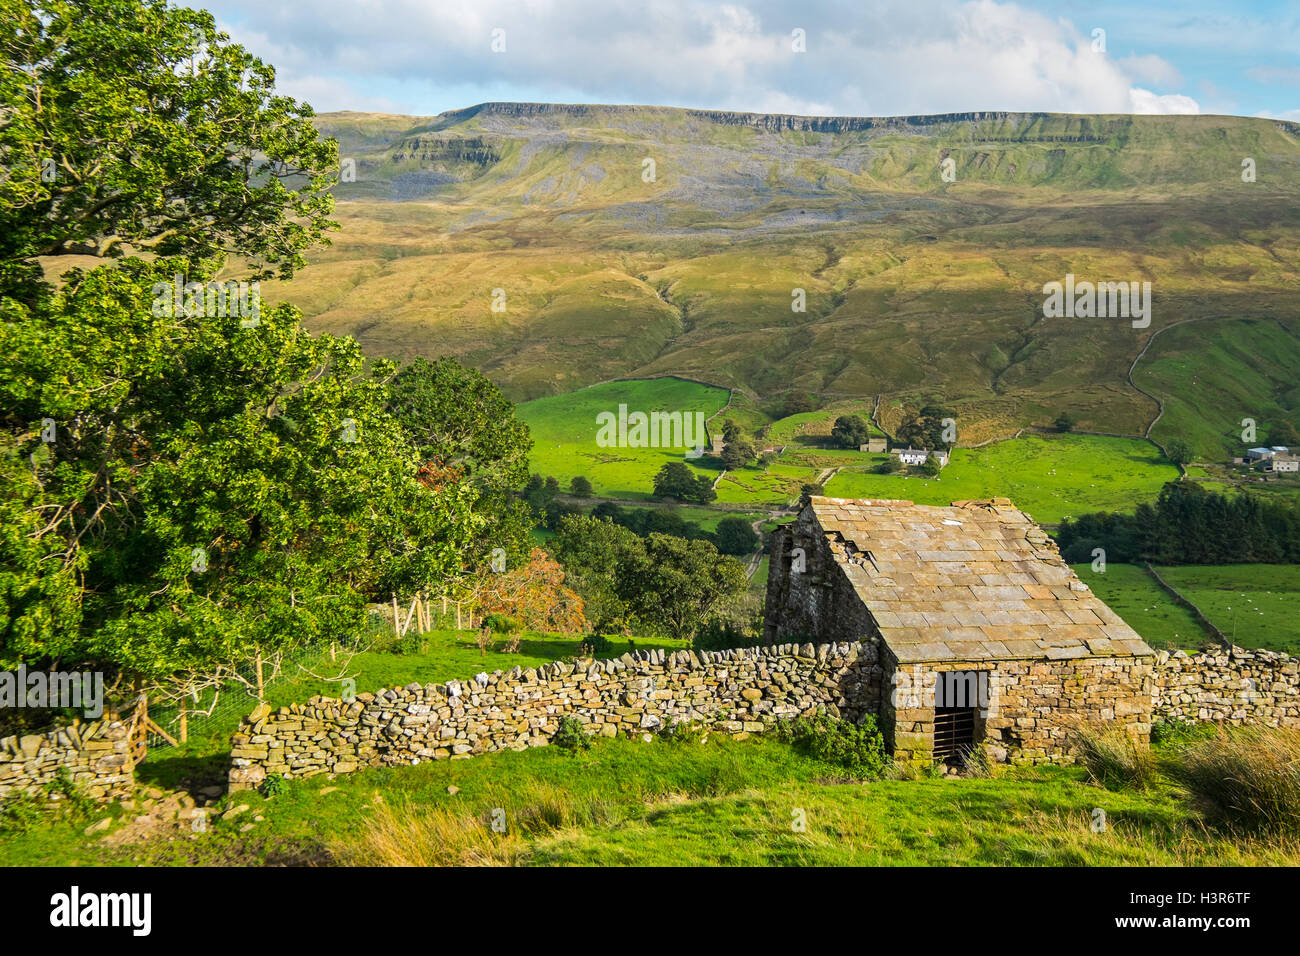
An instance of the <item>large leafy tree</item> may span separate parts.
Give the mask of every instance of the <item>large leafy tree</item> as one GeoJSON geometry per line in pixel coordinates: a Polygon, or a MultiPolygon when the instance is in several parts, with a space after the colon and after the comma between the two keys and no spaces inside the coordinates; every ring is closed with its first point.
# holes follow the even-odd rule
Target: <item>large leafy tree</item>
{"type": "Polygon", "coordinates": [[[364,601],[423,586],[454,571],[481,521],[471,511],[474,494],[455,468],[429,472],[386,407],[388,362],[366,363],[354,340],[309,336],[291,306],[263,311],[258,325],[246,329],[238,316],[167,318],[150,309],[152,283],[178,266],[130,259],[119,268],[73,274],[42,310],[7,301],[0,330],[0,396],[10,431],[5,467],[24,476],[5,498],[5,508],[23,518],[27,534],[3,539],[8,590],[0,616],[4,660],[92,660],[158,685],[214,682],[242,659],[345,633],[357,625],[364,601]],[[69,612],[62,597],[75,579],[79,595],[76,612],[69,612]]]}
{"type": "Polygon", "coordinates": [[[306,107],[273,93],[274,71],[216,31],[210,15],[145,0],[0,0],[0,478],[0,664],[98,666],[164,692],[178,693],[225,679],[239,664],[347,633],[358,625],[365,601],[426,586],[459,572],[486,519],[475,512],[479,463],[458,454],[430,460],[389,408],[390,362],[367,363],[353,340],[309,336],[293,308],[260,309],[255,321],[225,310],[157,308],[158,286],[210,281],[229,260],[243,279],[291,275],[328,227],[336,145],[318,138],[306,107]],[[65,266],[77,252],[114,261],[88,272],[65,266]]]}
{"type": "Polygon", "coordinates": [[[491,553],[498,548],[505,552],[511,569],[530,561],[530,532],[538,517],[515,492],[528,478],[528,456],[533,444],[527,426],[516,417],[514,406],[488,378],[476,370],[465,368],[448,356],[430,363],[421,357],[401,369],[390,382],[388,408],[403,427],[418,457],[438,467],[458,468],[475,495],[475,511],[485,518],[466,563],[481,566],[490,562],[491,553]]]}
{"type": "Polygon", "coordinates": [[[288,276],[303,263],[302,251],[323,238],[333,201],[327,189],[337,169],[337,144],[319,138],[309,119],[312,110],[274,92],[274,70],[217,31],[210,13],[168,7],[164,0],[0,0],[0,251],[0,259],[8,266],[36,257],[75,254],[114,257],[136,250],[199,261],[232,252],[249,263],[251,277],[288,276]]]}
{"type": "Polygon", "coordinates": [[[737,559],[721,555],[713,544],[698,540],[693,541],[660,534],[651,534],[644,541],[643,549],[620,567],[616,586],[620,597],[639,620],[678,639],[691,641],[700,629],[727,601],[743,592],[748,584],[744,568],[737,559]]]}
{"type": "Polygon", "coordinates": [[[838,447],[856,449],[867,442],[871,435],[868,423],[859,415],[852,414],[838,417],[833,424],[831,435],[833,441],[838,447]]]}
{"type": "Polygon", "coordinates": [[[644,553],[644,545],[636,533],[607,519],[578,515],[568,515],[561,520],[556,536],[549,545],[566,572],[566,583],[580,594],[585,602],[585,613],[596,633],[622,633],[630,624],[630,612],[617,587],[621,569],[629,566],[644,553]]]}

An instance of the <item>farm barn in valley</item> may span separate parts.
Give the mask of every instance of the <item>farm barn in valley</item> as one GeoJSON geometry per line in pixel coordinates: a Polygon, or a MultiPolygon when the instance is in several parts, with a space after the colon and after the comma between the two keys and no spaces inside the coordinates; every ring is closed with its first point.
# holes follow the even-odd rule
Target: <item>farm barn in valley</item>
{"type": "Polygon", "coordinates": [[[980,743],[994,760],[1012,762],[1060,762],[1074,759],[1070,728],[1079,720],[1120,721],[1136,736],[1147,737],[1151,726],[1154,652],[1071,571],[1046,533],[1005,499],[955,502],[945,507],[917,505],[909,501],[812,499],[795,521],[774,534],[767,591],[766,641],[863,641],[873,645],[880,673],[877,715],[898,760],[958,759],[980,743]]]}

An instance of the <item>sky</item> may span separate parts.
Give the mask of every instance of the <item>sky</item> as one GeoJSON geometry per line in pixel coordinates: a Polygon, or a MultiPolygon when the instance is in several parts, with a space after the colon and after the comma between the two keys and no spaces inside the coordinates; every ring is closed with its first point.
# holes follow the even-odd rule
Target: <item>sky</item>
{"type": "Polygon", "coordinates": [[[638,104],[794,114],[882,116],[991,110],[1103,113],[1221,113],[1300,120],[1300,0],[1259,0],[1232,4],[1167,0],[998,2],[994,0],[740,0],[728,3],[676,0],[318,0],[307,3],[278,0],[189,0],[208,9],[234,40],[277,68],[277,88],[321,111],[359,110],[428,115],[489,101],[638,104]]]}

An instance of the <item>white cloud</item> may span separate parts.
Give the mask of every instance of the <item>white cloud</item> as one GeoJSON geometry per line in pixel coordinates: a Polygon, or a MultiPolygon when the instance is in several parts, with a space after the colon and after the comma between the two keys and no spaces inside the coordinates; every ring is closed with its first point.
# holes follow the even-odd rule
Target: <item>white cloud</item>
{"type": "Polygon", "coordinates": [[[1199,105],[1195,99],[1181,94],[1160,95],[1145,89],[1135,87],[1130,91],[1131,112],[1137,114],[1200,114],[1199,105]]]}
{"type": "Polygon", "coordinates": [[[1118,64],[1130,78],[1140,80],[1156,86],[1169,87],[1180,87],[1185,83],[1180,72],[1160,56],[1149,54],[1138,56],[1132,56],[1121,59],[1118,64]]]}
{"type": "Polygon", "coordinates": [[[1196,103],[1185,96],[1159,96],[1134,83],[1177,89],[1182,79],[1158,56],[1136,55],[1121,61],[1092,51],[1090,35],[1067,23],[1000,0],[887,0],[858,6],[835,0],[738,0],[722,4],[701,0],[479,0],[320,0],[310,5],[278,5],[259,0],[208,0],[206,4],[235,39],[278,67],[285,91],[305,98],[321,111],[366,103],[398,87],[466,92],[465,106],[507,90],[546,100],[574,99],[762,111],[882,115],[991,110],[1084,112],[1195,111],[1196,103]],[[506,53],[490,50],[492,29],[506,29],[506,53]],[[791,30],[806,30],[807,53],[791,50],[791,30]],[[362,90],[353,78],[368,78],[374,87],[362,90]]]}

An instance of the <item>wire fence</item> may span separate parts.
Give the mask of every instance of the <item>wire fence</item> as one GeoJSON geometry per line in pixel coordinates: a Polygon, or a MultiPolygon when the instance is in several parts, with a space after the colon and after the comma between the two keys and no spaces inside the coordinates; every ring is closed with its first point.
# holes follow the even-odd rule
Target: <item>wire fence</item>
{"type": "Polygon", "coordinates": [[[263,697],[270,689],[310,681],[338,682],[338,694],[342,693],[345,665],[355,653],[383,646],[390,646],[396,640],[391,615],[384,614],[381,608],[372,608],[360,633],[347,642],[309,648],[281,660],[273,672],[258,675],[256,663],[237,668],[238,678],[233,677],[222,686],[208,689],[174,703],[148,703],[148,716],[155,727],[147,725],[146,739],[149,750],[166,749],[186,742],[232,732],[257,704],[256,688],[262,686],[263,697]]]}
{"type": "Polygon", "coordinates": [[[471,605],[444,598],[432,599],[425,594],[405,607],[396,603],[370,605],[361,631],[347,641],[308,648],[281,660],[273,671],[266,667],[260,675],[254,662],[237,669],[237,675],[220,687],[211,688],[175,703],[149,703],[142,739],[150,749],[167,749],[197,739],[229,735],[257,704],[257,688],[265,699],[271,687],[280,690],[293,683],[324,682],[335,687],[324,692],[330,696],[342,696],[347,666],[353,655],[365,651],[423,653],[429,631],[471,628],[471,605]]]}

